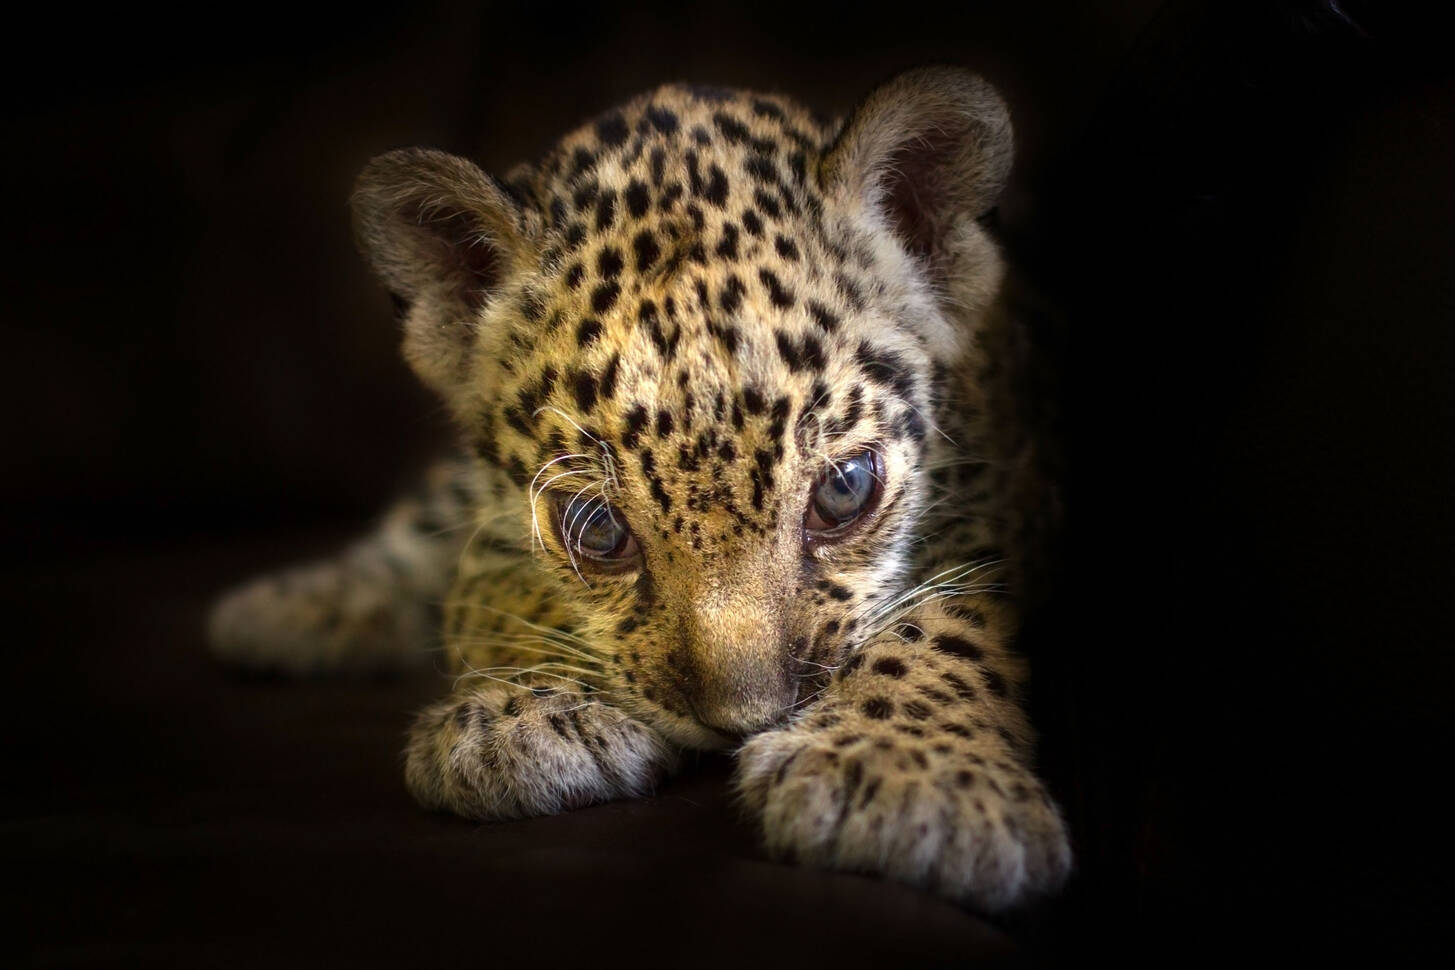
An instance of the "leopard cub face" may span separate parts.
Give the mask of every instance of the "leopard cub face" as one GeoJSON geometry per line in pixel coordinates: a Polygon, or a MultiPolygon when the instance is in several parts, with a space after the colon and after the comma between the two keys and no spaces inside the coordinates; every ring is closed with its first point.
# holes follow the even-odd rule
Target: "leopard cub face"
{"type": "Polygon", "coordinates": [[[418,373],[444,397],[475,451],[511,485],[518,533],[577,620],[575,632],[610,660],[597,685],[614,703],[682,744],[715,747],[781,722],[814,696],[849,652],[893,612],[928,500],[927,457],[936,447],[936,409],[947,399],[946,377],[975,353],[975,324],[1000,284],[1001,262],[976,220],[992,203],[1009,164],[1010,135],[1004,107],[989,88],[965,76],[925,71],[884,86],[846,122],[823,121],[783,98],[671,86],[655,90],[567,136],[540,161],[497,182],[460,158],[417,149],[381,156],[362,175],[354,200],[359,235],[378,272],[405,307],[405,354],[418,373]]]}

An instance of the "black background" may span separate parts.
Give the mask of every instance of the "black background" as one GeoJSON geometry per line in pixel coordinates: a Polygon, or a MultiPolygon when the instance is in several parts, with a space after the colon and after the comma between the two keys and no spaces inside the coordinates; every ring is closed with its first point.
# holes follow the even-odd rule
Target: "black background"
{"type": "MultiPolygon", "coordinates": [[[[166,724],[195,675],[147,669],[160,688],[129,708],[99,701],[116,675],[156,661],[155,638],[201,651],[195,622],[211,590],[273,560],[317,552],[364,523],[449,435],[439,408],[400,362],[387,300],[353,250],[345,202],[353,176],[372,154],[424,143],[474,157],[497,174],[596,112],[659,82],[679,79],[782,91],[838,112],[896,69],[934,61],[967,64],[1000,86],[1017,121],[1018,169],[997,216],[1006,247],[1054,307],[1035,323],[1048,409],[1058,415],[1069,513],[1052,595],[1028,629],[1045,768],[1074,825],[1080,873],[1065,898],[1006,927],[1057,956],[1164,940],[1198,946],[1408,945],[1426,904],[1449,899],[1442,868],[1450,634],[1455,336],[1455,86],[1444,26],[1414,4],[1118,2],[879,7],[875,10],[655,3],[630,8],[424,3],[389,12],[259,5],[185,13],[57,10],[12,22],[7,46],[4,174],[3,531],[9,639],[10,835],[17,845],[62,820],[85,832],[89,798],[146,759],[126,718],[166,724]],[[111,642],[101,586],[122,590],[139,614],[180,617],[149,628],[147,643],[111,642]]],[[[37,938],[65,942],[68,913],[109,907],[110,892],[61,851],[11,886],[37,938]]]]}

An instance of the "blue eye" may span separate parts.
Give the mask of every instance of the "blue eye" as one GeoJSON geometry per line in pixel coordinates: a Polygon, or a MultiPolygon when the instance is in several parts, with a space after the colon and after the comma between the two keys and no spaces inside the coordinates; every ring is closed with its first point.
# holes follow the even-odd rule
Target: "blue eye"
{"type": "Polygon", "coordinates": [[[576,496],[561,499],[559,506],[559,523],[561,536],[573,556],[579,554],[594,560],[617,561],[625,559],[636,552],[636,545],[621,513],[599,496],[576,496]]]}
{"type": "Polygon", "coordinates": [[[820,476],[812,494],[805,526],[809,531],[819,533],[833,532],[846,526],[860,517],[871,507],[881,490],[882,477],[878,455],[870,450],[848,458],[836,461],[820,476]]]}

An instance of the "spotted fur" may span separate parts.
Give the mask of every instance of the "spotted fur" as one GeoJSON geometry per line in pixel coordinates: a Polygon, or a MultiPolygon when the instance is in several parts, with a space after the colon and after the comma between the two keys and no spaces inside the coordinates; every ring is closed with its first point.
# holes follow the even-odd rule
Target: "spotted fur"
{"type": "MultiPolygon", "coordinates": [[[[442,470],[434,492],[463,496],[460,528],[421,529],[407,568],[362,570],[352,563],[390,560],[397,527],[323,571],[333,583],[263,583],[222,603],[214,618],[213,643],[231,657],[301,669],[353,665],[353,587],[360,602],[395,602],[395,616],[418,616],[417,604],[443,596],[444,651],[456,678],[453,696],[420,715],[408,744],[407,784],[422,804],[483,820],[543,813],[646,791],[674,769],[680,749],[739,747],[737,784],[771,851],[806,863],[882,873],[991,910],[1057,887],[1071,864],[1061,815],[1031,770],[1032,733],[1020,706],[1027,671],[1011,650],[1019,536],[1028,515],[1030,457],[999,385],[1013,331],[1000,301],[1002,261],[979,220],[994,203],[1011,161],[1010,119],[990,86],[955,69],[927,69],[900,76],[872,93],[846,121],[818,118],[784,97],[673,85],[652,91],[570,134],[539,161],[494,180],[460,157],[413,149],[375,158],[360,178],[353,202],[361,245],[404,310],[405,357],[449,405],[469,454],[442,470]],[[816,543],[803,526],[812,488],[829,465],[868,448],[881,456],[882,495],[846,539],[816,543]],[[560,509],[572,495],[610,504],[628,523],[640,553],[623,568],[593,569],[560,509]]],[[[410,619],[358,652],[377,659],[410,619]]]]}

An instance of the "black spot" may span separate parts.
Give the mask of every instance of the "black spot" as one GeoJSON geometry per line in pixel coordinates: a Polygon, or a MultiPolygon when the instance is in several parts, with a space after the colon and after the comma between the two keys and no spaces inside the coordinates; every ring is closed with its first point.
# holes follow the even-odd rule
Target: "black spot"
{"type": "Polygon", "coordinates": [[[632,616],[628,616],[619,623],[617,630],[619,634],[627,634],[632,632],[637,629],[640,623],[639,619],[632,616]]]}
{"type": "Polygon", "coordinates": [[[602,374],[600,393],[602,398],[609,400],[614,398],[620,361],[620,353],[615,353],[609,361],[602,374]]]}
{"type": "Polygon", "coordinates": [[[604,231],[612,225],[615,219],[616,203],[616,194],[612,189],[602,190],[597,200],[595,225],[598,232],[604,231]]]}
{"type": "Polygon", "coordinates": [[[942,634],[935,638],[934,645],[942,651],[974,661],[982,660],[985,654],[980,647],[963,638],[948,634],[942,634]]]}
{"type": "Polygon", "coordinates": [[[723,259],[736,259],[738,255],[738,243],[739,231],[735,225],[729,222],[724,224],[722,228],[722,235],[716,248],[716,255],[723,259]]]}
{"type": "Polygon", "coordinates": [[[618,276],[623,266],[623,261],[620,251],[613,247],[605,247],[598,257],[598,271],[605,280],[613,280],[618,276]]]}
{"type": "Polygon", "coordinates": [[[884,720],[892,716],[894,709],[893,703],[884,698],[876,697],[864,702],[861,706],[862,713],[869,718],[877,720],[884,720]]]}
{"type": "Polygon", "coordinates": [[[573,264],[567,271],[565,279],[568,287],[574,290],[578,287],[582,280],[584,271],[582,266],[579,262],[573,264]]]}
{"type": "Polygon", "coordinates": [[[618,147],[625,142],[629,134],[629,129],[621,114],[612,114],[598,120],[595,127],[597,137],[605,144],[612,147],[618,147]]]}
{"type": "Polygon", "coordinates": [[[604,313],[610,310],[615,304],[620,292],[620,286],[614,282],[599,284],[592,293],[591,303],[595,313],[604,313]]]}
{"type": "Polygon", "coordinates": [[[708,202],[720,208],[725,204],[728,192],[728,182],[725,174],[718,165],[714,164],[709,167],[708,181],[703,196],[708,202]]]}
{"type": "Polygon", "coordinates": [[[780,121],[784,120],[784,114],[781,108],[769,102],[759,99],[755,99],[751,105],[753,111],[760,116],[765,117],[772,118],[780,121]]]}
{"type": "Polygon", "coordinates": [[[838,601],[845,602],[852,599],[852,593],[846,588],[837,584],[830,584],[827,590],[830,597],[838,601]]]}
{"type": "Polygon", "coordinates": [[[796,244],[785,236],[779,235],[775,241],[775,249],[781,257],[789,261],[796,261],[800,258],[796,244]]]}
{"type": "Polygon", "coordinates": [[[905,664],[896,657],[885,657],[876,661],[872,668],[874,672],[895,678],[902,678],[907,671],[905,664]]]}
{"type": "Polygon", "coordinates": [[[730,275],[719,298],[721,309],[728,314],[736,313],[741,303],[741,299],[745,292],[745,287],[739,278],[735,275],[730,275]]]}
{"type": "Polygon", "coordinates": [[[633,179],[628,185],[623,198],[632,217],[639,218],[646,213],[650,205],[650,195],[647,186],[639,180],[633,179]]]}
{"type": "Polygon", "coordinates": [[[792,372],[796,372],[803,368],[803,361],[791,338],[781,331],[775,331],[775,338],[779,355],[792,372]]]}
{"type": "Polygon", "coordinates": [[[714,124],[726,139],[733,144],[740,144],[748,139],[750,133],[745,125],[724,112],[716,112],[713,117],[714,124]]]}
{"type": "Polygon", "coordinates": [[[891,353],[877,350],[867,342],[861,342],[854,355],[871,380],[894,387],[901,395],[907,397],[911,395],[914,389],[914,378],[902,359],[891,353]]]}
{"type": "Polygon", "coordinates": [[[754,194],[754,201],[757,207],[770,217],[776,220],[781,218],[781,208],[776,198],[761,189],[757,189],[754,194]]]}
{"type": "Polygon", "coordinates": [[[665,168],[665,150],[659,146],[652,150],[650,160],[651,177],[653,185],[660,188],[665,168]]]}
{"type": "Polygon", "coordinates": [[[959,724],[951,723],[940,725],[945,732],[961,737],[967,740],[973,738],[973,733],[969,728],[959,724]]]}
{"type": "Polygon", "coordinates": [[[794,299],[791,293],[784,288],[776,275],[770,269],[762,268],[759,273],[759,278],[769,293],[770,300],[777,308],[784,309],[792,307],[794,303],[794,299]]]}
{"type": "Polygon", "coordinates": [[[988,689],[997,696],[1004,697],[1007,692],[1007,684],[1005,678],[997,671],[989,669],[982,669],[982,675],[988,689]]]}
{"type": "Polygon", "coordinates": [[[756,388],[748,387],[742,391],[743,402],[749,414],[756,415],[760,415],[764,412],[765,404],[764,398],[756,388]]]}
{"type": "Polygon", "coordinates": [[[915,720],[925,720],[931,715],[932,709],[927,705],[918,701],[909,701],[903,705],[903,712],[909,717],[915,720]]]}
{"type": "MultiPolygon", "coordinates": [[[[596,200],[599,187],[596,181],[592,180],[578,187],[572,196],[573,204],[578,212],[583,212],[594,204],[596,200]]],[[[578,156],[583,151],[578,149],[578,156]]]]}
{"type": "Polygon", "coordinates": [[[661,134],[670,136],[678,130],[679,124],[677,116],[671,111],[654,105],[647,108],[645,114],[646,118],[661,134]]]}
{"type": "Polygon", "coordinates": [[[587,411],[591,409],[596,402],[598,394],[598,382],[594,376],[585,372],[579,372],[574,375],[572,382],[575,399],[580,410],[587,411]]]}
{"type": "Polygon", "coordinates": [[[744,165],[745,169],[755,180],[768,184],[775,184],[778,180],[778,175],[776,167],[771,160],[761,155],[751,155],[745,161],[744,165]]]}
{"type": "Polygon", "coordinates": [[[954,690],[957,696],[965,700],[973,700],[976,694],[973,688],[961,678],[952,672],[947,672],[942,675],[942,680],[954,690]]]}
{"type": "Polygon", "coordinates": [[[743,214],[742,221],[747,231],[754,237],[761,238],[764,232],[764,227],[762,221],[754,210],[750,209],[746,209],[743,214]]]}
{"type": "Polygon", "coordinates": [[[622,446],[627,449],[634,449],[638,442],[640,435],[648,420],[646,409],[639,404],[626,414],[626,429],[622,437],[622,446]]]}
{"type": "Polygon", "coordinates": [[[571,178],[576,178],[591,169],[596,163],[596,155],[584,147],[577,147],[574,152],[573,156],[571,178]]]}
{"type": "Polygon", "coordinates": [[[588,346],[600,337],[603,329],[599,321],[592,318],[585,318],[578,326],[576,336],[579,345],[583,347],[588,346]]]}

